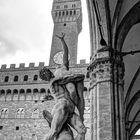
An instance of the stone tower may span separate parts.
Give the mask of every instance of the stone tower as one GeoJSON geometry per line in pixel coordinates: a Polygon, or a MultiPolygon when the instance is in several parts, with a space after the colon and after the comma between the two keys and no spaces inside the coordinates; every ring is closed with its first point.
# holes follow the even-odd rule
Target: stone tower
{"type": "Polygon", "coordinates": [[[70,65],[78,63],[77,62],[77,50],[78,36],[82,28],[82,17],[81,4],[81,0],[54,0],[53,3],[52,12],[52,16],[54,24],[54,29],[53,33],[51,50],[50,57],[49,65],[52,66],[58,65],[62,64],[63,52],[63,50],[61,42],[56,36],[57,35],[61,36],[62,33],[66,34],[65,35],[65,41],[69,48],[69,63],[70,65]]]}

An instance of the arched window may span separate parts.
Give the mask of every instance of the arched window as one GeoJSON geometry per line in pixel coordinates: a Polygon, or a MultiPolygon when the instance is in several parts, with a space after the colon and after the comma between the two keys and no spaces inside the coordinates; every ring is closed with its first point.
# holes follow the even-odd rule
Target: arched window
{"type": "Polygon", "coordinates": [[[1,94],[5,94],[5,90],[1,90],[1,94]]]}
{"type": "Polygon", "coordinates": [[[33,93],[38,93],[39,92],[38,89],[33,89],[33,93]]]}
{"type": "Polygon", "coordinates": [[[59,16],[61,16],[61,11],[59,11],[59,16]]]}
{"type": "Polygon", "coordinates": [[[6,101],[8,101],[12,99],[11,90],[9,88],[6,92],[6,101]]]}
{"type": "Polygon", "coordinates": [[[32,113],[32,118],[39,118],[39,109],[35,108],[32,113]]]}
{"type": "Polygon", "coordinates": [[[15,82],[19,81],[18,80],[18,76],[15,76],[14,79],[15,82]]]}
{"type": "Polygon", "coordinates": [[[38,79],[38,75],[34,75],[34,81],[37,81],[38,79]]]}
{"type": "Polygon", "coordinates": [[[28,81],[28,75],[25,75],[24,77],[24,81],[28,81]]]}
{"type": "Polygon", "coordinates": [[[25,93],[25,90],[24,89],[20,89],[20,93],[25,93]]]}
{"type": "Polygon", "coordinates": [[[65,14],[64,10],[62,13],[63,17],[65,14]]]}
{"type": "Polygon", "coordinates": [[[9,112],[8,108],[3,108],[1,111],[1,116],[0,117],[3,118],[8,118],[8,114],[9,112]]]}
{"type": "Polygon", "coordinates": [[[33,89],[33,100],[39,100],[39,94],[40,96],[38,89],[33,89]]]}
{"type": "Polygon", "coordinates": [[[31,89],[27,89],[26,92],[26,100],[32,100],[32,93],[31,89]]]}
{"type": "Polygon", "coordinates": [[[24,89],[20,89],[19,100],[25,100],[25,90],[24,89]]]}
{"type": "Polygon", "coordinates": [[[46,93],[46,91],[43,87],[41,90],[40,88],[40,93],[46,93]]]}
{"type": "Polygon", "coordinates": [[[7,94],[11,94],[11,90],[9,88],[6,92],[7,94]]]}
{"type": "Polygon", "coordinates": [[[70,15],[72,15],[72,11],[70,11],[70,15]]]}
{"type": "Polygon", "coordinates": [[[68,11],[66,11],[66,15],[68,15],[68,11]]]}
{"type": "Polygon", "coordinates": [[[1,89],[3,90],[0,90],[0,99],[1,101],[5,101],[5,90],[1,89]]]}
{"type": "Polygon", "coordinates": [[[40,88],[40,100],[44,100],[44,99],[46,95],[46,91],[43,87],[41,90],[40,88]]]}
{"type": "Polygon", "coordinates": [[[68,7],[68,5],[64,5],[64,8],[67,9],[68,7]]]}
{"type": "Polygon", "coordinates": [[[24,118],[25,112],[24,108],[20,108],[17,110],[16,117],[17,118],[21,118],[19,119],[24,118]]]}
{"type": "Polygon", "coordinates": [[[26,92],[27,93],[31,93],[31,89],[27,89],[26,92]]]}
{"type": "Polygon", "coordinates": [[[9,76],[6,76],[4,81],[7,82],[9,81],[9,76]]]}
{"type": "Polygon", "coordinates": [[[14,94],[18,94],[18,90],[16,89],[14,89],[13,92],[14,94]]]}
{"type": "Polygon", "coordinates": [[[18,91],[19,90],[15,89],[13,91],[13,98],[14,102],[16,100],[18,100],[18,91]]]}
{"type": "Polygon", "coordinates": [[[76,6],[76,4],[72,4],[72,8],[75,8],[76,6]]]}
{"type": "Polygon", "coordinates": [[[57,12],[55,12],[55,16],[57,17],[57,12]]]}

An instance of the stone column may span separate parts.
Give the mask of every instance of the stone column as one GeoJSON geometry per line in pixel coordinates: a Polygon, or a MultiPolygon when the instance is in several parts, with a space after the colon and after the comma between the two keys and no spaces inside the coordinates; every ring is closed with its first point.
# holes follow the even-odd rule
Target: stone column
{"type": "Polygon", "coordinates": [[[117,140],[125,140],[125,127],[124,112],[125,112],[124,107],[124,93],[123,89],[124,85],[124,76],[125,70],[123,60],[121,54],[120,55],[116,55],[114,58],[113,63],[113,89],[114,101],[113,99],[114,105],[114,128],[115,134],[114,139],[117,140]]]}
{"type": "Polygon", "coordinates": [[[113,105],[112,91],[112,87],[111,62],[109,54],[109,50],[103,50],[105,49],[98,51],[96,57],[92,63],[90,65],[88,69],[90,74],[90,85],[91,103],[91,140],[112,140],[113,138],[113,127],[114,129],[113,122],[114,118],[113,117],[113,110],[112,103],[113,105]]]}

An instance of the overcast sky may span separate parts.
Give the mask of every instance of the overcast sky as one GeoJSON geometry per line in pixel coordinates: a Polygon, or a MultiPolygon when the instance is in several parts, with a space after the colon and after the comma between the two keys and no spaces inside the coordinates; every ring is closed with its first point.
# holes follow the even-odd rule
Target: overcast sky
{"type": "MultiPolygon", "coordinates": [[[[18,67],[19,63],[26,63],[26,67],[31,62],[35,62],[37,66],[39,62],[45,62],[46,65],[48,65],[50,52],[51,43],[52,39],[53,27],[53,23],[51,15],[52,4],[53,0],[0,0],[0,65],[3,64],[8,64],[8,66],[13,63],[17,64],[18,67]]],[[[79,36],[78,51],[78,61],[81,59],[85,59],[89,62],[90,47],[88,22],[86,2],[86,0],[82,0],[83,12],[83,29],[79,36]],[[84,57],[83,55],[84,52],[84,57]]]]}

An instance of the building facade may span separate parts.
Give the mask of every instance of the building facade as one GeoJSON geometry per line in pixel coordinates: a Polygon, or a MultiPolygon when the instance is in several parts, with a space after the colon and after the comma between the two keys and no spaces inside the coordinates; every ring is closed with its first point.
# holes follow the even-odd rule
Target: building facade
{"type": "MultiPolygon", "coordinates": [[[[39,140],[43,139],[44,135],[48,132],[49,128],[48,124],[44,118],[43,117],[42,113],[45,109],[49,111],[53,108],[54,102],[53,98],[50,93],[49,88],[49,83],[45,81],[42,81],[39,77],[39,71],[44,65],[44,63],[40,63],[38,67],[34,67],[34,63],[30,63],[28,68],[23,65],[25,64],[19,64],[21,65],[17,68],[13,63],[10,67],[11,68],[6,68],[6,65],[2,65],[1,69],[0,70],[0,140],[39,140]]],[[[85,123],[87,127],[90,128],[90,103],[89,93],[87,89],[88,89],[88,84],[89,80],[85,78],[84,85],[85,85],[84,96],[86,105],[85,108],[85,123]]],[[[83,63],[75,65],[74,65],[70,67],[70,70],[74,73],[79,73],[86,74],[86,72],[87,64],[83,63]]],[[[55,69],[51,67],[47,67],[53,72],[55,69]]],[[[88,138],[91,130],[89,129],[87,135],[88,138]]]]}

